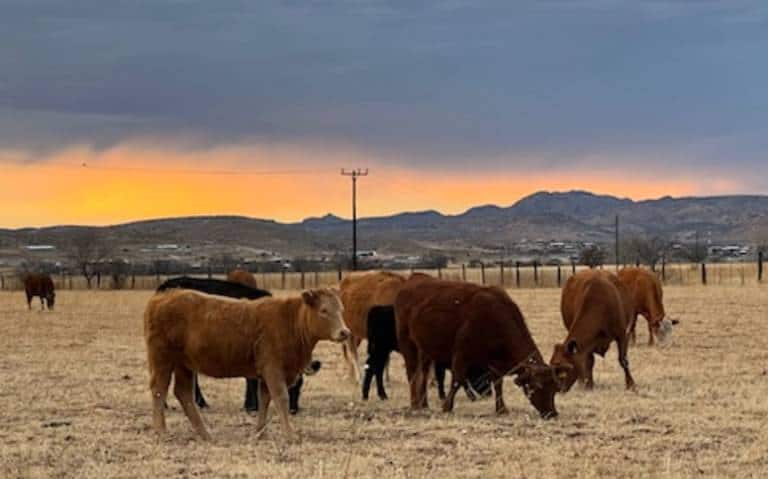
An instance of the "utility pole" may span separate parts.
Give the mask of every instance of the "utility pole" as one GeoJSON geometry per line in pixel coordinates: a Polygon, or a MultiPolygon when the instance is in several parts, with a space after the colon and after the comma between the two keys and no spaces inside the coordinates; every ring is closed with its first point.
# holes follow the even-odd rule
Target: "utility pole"
{"type": "Polygon", "coordinates": [[[352,269],[357,271],[357,227],[356,204],[356,186],[357,178],[363,176],[368,176],[369,173],[367,168],[363,169],[358,168],[348,171],[344,169],[341,170],[341,175],[351,177],[352,181],[352,203],[353,225],[353,237],[352,260],[352,269]]]}
{"type": "Polygon", "coordinates": [[[619,237],[619,217],[617,214],[615,217],[615,265],[617,272],[619,269],[620,254],[619,237]]]}

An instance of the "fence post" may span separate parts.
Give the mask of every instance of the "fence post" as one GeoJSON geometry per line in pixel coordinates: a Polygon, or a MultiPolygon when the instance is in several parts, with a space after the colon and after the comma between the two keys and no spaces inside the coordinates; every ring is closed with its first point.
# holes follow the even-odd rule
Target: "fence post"
{"type": "Polygon", "coordinates": [[[342,280],[342,267],[341,263],[338,264],[337,277],[339,282],[343,281],[342,280]]]}
{"type": "Polygon", "coordinates": [[[500,264],[500,285],[503,289],[505,286],[505,274],[504,263],[503,260],[500,264]]]}
{"type": "Polygon", "coordinates": [[[480,263],[481,275],[481,284],[484,285],[485,285],[486,282],[485,277],[485,266],[483,262],[480,263]]]}
{"type": "Polygon", "coordinates": [[[208,279],[211,279],[212,277],[212,269],[210,263],[209,263],[207,267],[207,275],[208,279]]]}
{"type": "Polygon", "coordinates": [[[521,287],[520,268],[520,263],[518,260],[515,264],[516,270],[516,287],[519,288],[521,287]]]}
{"type": "Polygon", "coordinates": [[[132,272],[131,287],[131,289],[135,289],[136,278],[135,273],[136,272],[132,272]]]}
{"type": "Polygon", "coordinates": [[[666,261],[665,257],[662,257],[661,274],[662,278],[662,282],[665,283],[666,281],[666,261]]]}
{"type": "Polygon", "coordinates": [[[282,268],[281,273],[281,289],[283,289],[284,290],[286,286],[286,269],[284,268],[282,268]]]}
{"type": "Polygon", "coordinates": [[[304,290],[305,288],[305,274],[303,270],[300,273],[300,281],[301,289],[304,290]]]}
{"type": "Polygon", "coordinates": [[[759,250],[758,255],[758,282],[762,282],[763,278],[763,252],[759,250]]]}
{"type": "Polygon", "coordinates": [[[572,275],[575,275],[576,273],[576,262],[575,260],[571,260],[571,263],[572,275]]]}
{"type": "Polygon", "coordinates": [[[97,272],[96,277],[96,283],[97,289],[100,289],[101,285],[101,273],[99,272],[97,272]]]}
{"type": "Polygon", "coordinates": [[[442,270],[439,266],[437,269],[437,275],[439,279],[442,279],[442,270]]]}
{"type": "Polygon", "coordinates": [[[0,274],[0,289],[5,289],[5,282],[4,275],[0,274]]]}
{"type": "Polygon", "coordinates": [[[319,287],[319,283],[318,278],[319,280],[319,274],[317,270],[315,271],[314,272],[314,287],[317,288],[319,287]]]}
{"type": "Polygon", "coordinates": [[[635,267],[636,265],[636,267],[640,267],[640,262],[639,257],[636,257],[635,267]]]}
{"type": "Polygon", "coordinates": [[[561,287],[562,279],[561,265],[558,262],[557,267],[557,283],[558,287],[561,287]]]}
{"type": "Polygon", "coordinates": [[[466,283],[466,266],[463,262],[461,266],[462,272],[462,281],[465,281],[466,283]]]}
{"type": "Polygon", "coordinates": [[[707,284],[707,275],[706,264],[702,262],[701,265],[701,276],[702,284],[705,285],[707,284]]]}
{"type": "Polygon", "coordinates": [[[539,282],[538,268],[538,264],[537,260],[534,260],[533,262],[534,276],[534,282],[535,286],[538,286],[539,282]]]}

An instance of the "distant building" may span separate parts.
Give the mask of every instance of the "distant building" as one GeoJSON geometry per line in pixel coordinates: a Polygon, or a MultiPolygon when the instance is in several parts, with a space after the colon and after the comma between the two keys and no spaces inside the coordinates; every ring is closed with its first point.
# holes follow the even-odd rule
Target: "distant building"
{"type": "Polygon", "coordinates": [[[51,245],[27,245],[23,247],[29,251],[38,251],[42,252],[47,251],[53,251],[56,249],[55,246],[51,245]]]}

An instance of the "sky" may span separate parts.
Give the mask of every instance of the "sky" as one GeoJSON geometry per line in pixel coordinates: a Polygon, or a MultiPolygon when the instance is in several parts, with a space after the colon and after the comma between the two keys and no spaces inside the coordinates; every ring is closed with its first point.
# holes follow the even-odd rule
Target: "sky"
{"type": "Polygon", "coordinates": [[[350,217],[350,180],[339,173],[340,168],[369,168],[370,175],[359,180],[359,215],[368,216],[429,209],[456,214],[479,204],[509,205],[534,191],[582,189],[636,199],[689,195],[768,193],[768,175],[764,174],[768,139],[768,3],[761,0],[573,0],[317,1],[95,0],[0,0],[0,205],[0,227],[70,224],[108,224],[153,217],[207,214],[235,214],[289,221],[330,213],[350,217]]]}

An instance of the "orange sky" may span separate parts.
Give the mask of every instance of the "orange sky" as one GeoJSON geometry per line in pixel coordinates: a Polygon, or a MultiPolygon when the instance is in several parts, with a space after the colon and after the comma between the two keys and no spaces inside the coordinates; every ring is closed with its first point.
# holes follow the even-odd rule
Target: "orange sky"
{"type": "MultiPolygon", "coordinates": [[[[36,226],[58,224],[112,224],[141,219],[184,215],[231,214],[290,221],[331,213],[350,217],[350,180],[339,175],[338,167],[370,166],[371,175],[359,180],[358,215],[373,216],[432,208],[445,213],[459,213],[470,207],[490,203],[508,206],[523,196],[539,190],[558,190],[581,189],[639,199],[671,195],[696,194],[702,184],[692,179],[652,180],[641,175],[611,172],[599,174],[574,171],[465,173],[458,171],[428,171],[383,166],[382,159],[361,152],[339,149],[333,150],[286,146],[233,147],[186,151],[159,146],[129,144],[98,153],[84,147],[73,147],[45,157],[43,161],[24,164],[25,154],[12,151],[0,152],[0,227],[36,226]],[[307,169],[318,170],[308,174],[279,175],[229,174],[236,171],[307,169]],[[193,171],[216,171],[221,174],[192,173],[193,171]]],[[[738,185],[709,181],[710,189],[728,190],[738,185]]]]}

